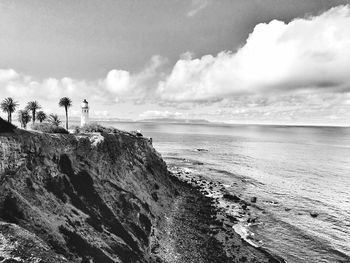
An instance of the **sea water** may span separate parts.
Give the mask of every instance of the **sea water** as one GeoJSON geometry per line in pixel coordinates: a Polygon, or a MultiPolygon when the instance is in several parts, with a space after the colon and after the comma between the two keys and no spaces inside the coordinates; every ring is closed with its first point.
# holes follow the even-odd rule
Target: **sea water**
{"type": "Polygon", "coordinates": [[[181,166],[192,172],[223,183],[229,191],[248,201],[253,197],[257,197],[255,208],[259,223],[249,228],[262,246],[291,262],[350,262],[350,128],[326,127],[265,126],[253,125],[214,125],[146,123],[119,123],[103,123],[125,130],[141,130],[145,136],[152,137],[154,146],[162,155],[169,166],[181,166]],[[313,217],[309,214],[313,212],[319,216],[313,217]]]}

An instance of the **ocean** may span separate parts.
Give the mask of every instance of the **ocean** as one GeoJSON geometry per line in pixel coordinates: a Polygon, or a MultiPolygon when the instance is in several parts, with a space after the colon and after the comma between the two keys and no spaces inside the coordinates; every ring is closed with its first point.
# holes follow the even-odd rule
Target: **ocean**
{"type": "Polygon", "coordinates": [[[252,212],[258,219],[258,223],[251,226],[243,225],[252,233],[259,244],[290,262],[325,262],[329,263],[340,262],[350,262],[350,128],[328,127],[267,126],[259,125],[222,125],[178,124],[128,122],[109,122],[100,124],[126,130],[141,130],[144,136],[152,137],[154,146],[162,155],[169,167],[176,166],[184,168],[191,173],[201,175],[210,180],[222,182],[227,190],[248,201],[253,197],[258,197],[252,212]],[[309,213],[315,213],[316,217],[312,217],[309,213]]]}

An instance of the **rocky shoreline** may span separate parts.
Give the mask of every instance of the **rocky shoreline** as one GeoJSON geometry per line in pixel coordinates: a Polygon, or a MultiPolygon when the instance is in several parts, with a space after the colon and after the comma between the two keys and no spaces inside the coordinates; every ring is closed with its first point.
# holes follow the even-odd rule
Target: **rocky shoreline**
{"type": "MultiPolygon", "coordinates": [[[[240,229],[239,227],[243,221],[252,224],[257,220],[250,212],[251,203],[245,201],[234,195],[229,194],[225,189],[224,185],[218,182],[212,182],[178,167],[170,167],[171,174],[179,189],[179,193],[172,204],[171,211],[167,218],[168,223],[163,226],[162,237],[157,247],[154,249],[156,254],[163,260],[160,262],[209,262],[276,262],[281,263],[286,261],[282,258],[273,254],[266,249],[262,248],[251,233],[244,232],[244,228],[240,229]]],[[[257,201],[252,198],[252,202],[257,201]]]]}

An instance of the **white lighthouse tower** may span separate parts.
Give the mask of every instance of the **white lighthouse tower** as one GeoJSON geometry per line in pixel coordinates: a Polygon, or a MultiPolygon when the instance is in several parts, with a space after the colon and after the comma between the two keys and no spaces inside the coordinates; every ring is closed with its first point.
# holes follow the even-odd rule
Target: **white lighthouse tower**
{"type": "Polygon", "coordinates": [[[89,123],[89,108],[88,103],[86,99],[84,99],[84,100],[81,104],[81,127],[84,126],[84,125],[89,123]]]}

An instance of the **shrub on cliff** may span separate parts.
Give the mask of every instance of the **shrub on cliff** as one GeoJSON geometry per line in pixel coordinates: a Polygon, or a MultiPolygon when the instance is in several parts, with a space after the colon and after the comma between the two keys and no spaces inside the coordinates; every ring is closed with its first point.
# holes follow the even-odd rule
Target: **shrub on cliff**
{"type": "Polygon", "coordinates": [[[6,132],[13,132],[14,129],[16,129],[16,126],[15,126],[10,123],[6,121],[1,118],[0,119],[0,131],[1,133],[6,132]]]}
{"type": "Polygon", "coordinates": [[[66,134],[70,133],[67,130],[60,126],[55,125],[48,123],[36,123],[31,126],[31,129],[34,130],[40,131],[46,133],[53,133],[66,134]]]}
{"type": "Polygon", "coordinates": [[[25,108],[24,110],[22,110],[18,111],[18,120],[20,123],[22,128],[26,129],[27,128],[27,124],[30,122],[31,118],[30,114],[29,113],[25,108]]]}
{"type": "Polygon", "coordinates": [[[70,128],[74,130],[74,133],[92,133],[96,132],[101,133],[101,132],[110,133],[116,133],[117,131],[117,129],[110,127],[105,127],[99,124],[95,123],[88,123],[90,124],[86,124],[82,127],[75,126],[70,128]]]}

